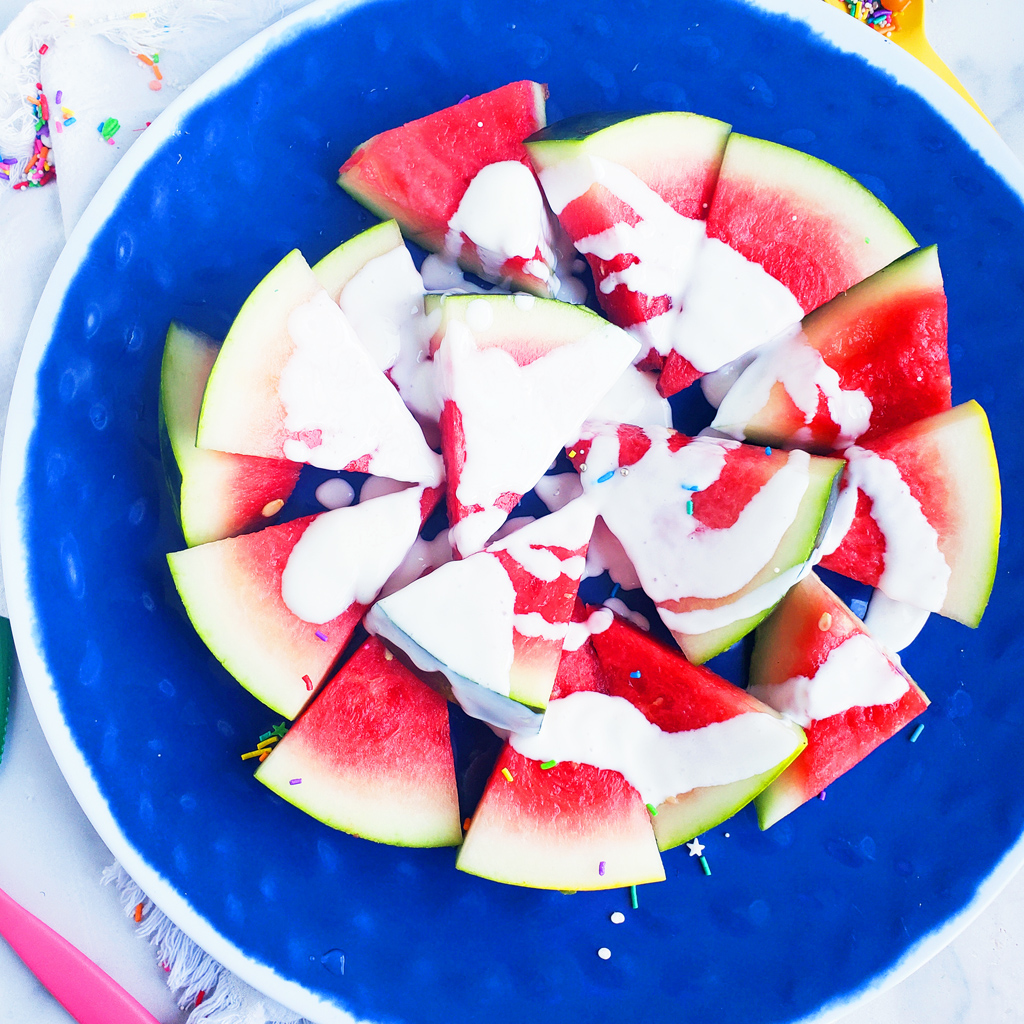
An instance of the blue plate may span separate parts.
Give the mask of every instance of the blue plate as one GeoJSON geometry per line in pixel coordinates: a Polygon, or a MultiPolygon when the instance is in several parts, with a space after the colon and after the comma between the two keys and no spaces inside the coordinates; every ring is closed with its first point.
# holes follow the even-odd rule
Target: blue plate
{"type": "Polygon", "coordinates": [[[903,734],[766,834],[747,811],[703,837],[712,874],[706,877],[684,848],[665,855],[668,882],[643,888],[632,912],[627,891],[566,895],[502,886],[455,872],[454,852],[390,849],[331,831],[265,791],[239,756],[275,718],[230,680],[195,636],[173,590],[163,554],[182,545],[164,489],[158,449],[157,386],[163,336],[172,317],[221,336],[252,286],[293,246],[314,261],[372,220],[334,185],[337,168],[354,145],[379,131],[513,79],[547,81],[550,119],[598,108],[683,108],[723,118],[743,132],[797,146],[850,171],[885,201],[922,243],[938,242],[948,288],[954,399],[978,398],[990,414],[1010,510],[1022,492],[1019,434],[1024,276],[1024,175],[994,134],[960,99],[905,54],[817,0],[689,0],[685,4],[600,0],[584,5],[474,0],[397,0],[377,4],[317,3],[241,48],[171,106],[118,165],[68,245],[44,296],[19,374],[3,462],[4,568],[19,647],[35,704],[63,771],[107,844],[162,908],[209,951],[249,981],[317,1021],[521,1022],[543,1012],[563,1022],[694,1020],[755,1024],[831,1015],[917,965],[952,936],[1023,860],[1024,794],[1017,771],[1024,718],[1021,535],[1008,529],[992,603],[978,631],[933,618],[904,661],[934,701],[917,744],[903,734]]]}

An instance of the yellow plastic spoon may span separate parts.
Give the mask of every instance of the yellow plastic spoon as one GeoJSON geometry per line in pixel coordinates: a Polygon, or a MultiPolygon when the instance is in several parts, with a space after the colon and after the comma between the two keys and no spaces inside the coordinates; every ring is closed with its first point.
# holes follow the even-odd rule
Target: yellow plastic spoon
{"type": "MultiPolygon", "coordinates": [[[[965,88],[932,48],[925,34],[925,0],[883,0],[883,5],[893,12],[896,27],[886,36],[924,64],[951,86],[988,122],[987,117],[965,88]]],[[[844,0],[824,0],[829,4],[847,13],[852,13],[844,0]]]]}

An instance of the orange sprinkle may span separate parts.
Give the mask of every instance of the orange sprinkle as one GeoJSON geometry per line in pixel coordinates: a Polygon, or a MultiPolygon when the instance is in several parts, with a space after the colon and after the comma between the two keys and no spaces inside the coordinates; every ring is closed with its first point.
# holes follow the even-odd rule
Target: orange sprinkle
{"type": "Polygon", "coordinates": [[[141,901],[134,907],[134,919],[135,923],[139,923],[142,921],[144,905],[141,901]]]}
{"type": "Polygon", "coordinates": [[[464,831],[468,831],[470,827],[472,821],[472,817],[466,817],[464,821],[462,827],[464,831]]]}
{"type": "Polygon", "coordinates": [[[159,68],[153,63],[152,68],[153,72],[157,80],[162,80],[163,76],[159,68]]]}
{"type": "Polygon", "coordinates": [[[153,67],[154,63],[151,58],[146,55],[142,53],[137,53],[136,56],[142,62],[151,67],[153,67]]]}

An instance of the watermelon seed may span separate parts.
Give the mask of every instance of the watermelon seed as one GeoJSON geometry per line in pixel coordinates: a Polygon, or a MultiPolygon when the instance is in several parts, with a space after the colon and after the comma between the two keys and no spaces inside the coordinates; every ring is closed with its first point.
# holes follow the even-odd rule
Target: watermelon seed
{"type": "Polygon", "coordinates": [[[262,508],[261,513],[264,517],[268,518],[274,515],[282,509],[285,503],[283,499],[278,498],[269,502],[262,508]]]}
{"type": "Polygon", "coordinates": [[[611,913],[610,918],[611,922],[615,924],[622,924],[625,920],[625,915],[618,911],[611,913]]]}
{"type": "Polygon", "coordinates": [[[598,949],[597,954],[601,959],[606,960],[610,959],[611,955],[611,951],[606,947],[601,947],[603,948],[598,949]]]}
{"type": "Polygon", "coordinates": [[[708,876],[712,873],[705,857],[702,854],[699,859],[701,867],[705,875],[708,876]]]}
{"type": "Polygon", "coordinates": [[[630,893],[631,905],[632,909],[638,909],[638,902],[636,885],[630,885],[630,893]]]}
{"type": "Polygon", "coordinates": [[[822,631],[828,631],[832,623],[832,615],[828,612],[823,612],[818,621],[818,628],[822,631]]]}
{"type": "Polygon", "coordinates": [[[502,774],[508,782],[513,782],[514,778],[512,774],[508,768],[502,768],[502,774]]]}
{"type": "Polygon", "coordinates": [[[910,737],[910,742],[915,743],[920,736],[924,729],[924,723],[919,723],[915,728],[912,733],[910,737]]]}

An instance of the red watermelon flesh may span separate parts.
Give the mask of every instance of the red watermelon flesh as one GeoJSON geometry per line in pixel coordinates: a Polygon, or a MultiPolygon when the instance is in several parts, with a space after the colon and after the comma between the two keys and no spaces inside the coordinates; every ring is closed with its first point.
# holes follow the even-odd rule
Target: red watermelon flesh
{"type": "Polygon", "coordinates": [[[546,194],[564,229],[592,268],[600,306],[611,321],[629,330],[641,341],[644,365],[659,369],[664,350],[656,325],[677,305],[688,280],[688,268],[703,237],[703,222],[711,199],[730,126],[689,112],[661,112],[608,122],[591,116],[567,119],[537,133],[526,144],[546,194]]]}
{"type": "Polygon", "coordinates": [[[447,563],[378,602],[366,617],[367,630],[379,636],[430,684],[461,706],[469,714],[505,730],[536,731],[548,700],[574,604],[594,519],[593,508],[580,497],[558,511],[526,525],[492,545],[461,560],[447,563]]]}
{"type": "Polygon", "coordinates": [[[413,488],[362,503],[169,554],[168,560],[177,590],[197,632],[228,672],[257,697],[284,717],[293,718],[308,702],[347,643],[374,596],[414,542],[422,522],[439,498],[439,493],[413,488]]]}
{"type": "MultiPolygon", "coordinates": [[[[540,762],[520,755],[511,745],[505,745],[473,816],[456,864],[460,870],[510,884],[567,891],[602,889],[665,880],[650,814],[637,791],[618,772],[596,768],[587,764],[566,762],[544,769],[540,762]]],[[[562,657],[556,687],[585,688],[597,670],[593,649],[586,645],[562,657]]]]}
{"type": "Polygon", "coordinates": [[[947,330],[946,300],[935,246],[913,252],[856,285],[805,317],[799,331],[781,338],[763,348],[726,395],[713,424],[716,429],[756,443],[799,446],[812,451],[826,451],[873,438],[951,407],[951,384],[946,342],[947,330]]]}
{"type": "Polygon", "coordinates": [[[691,438],[671,430],[589,423],[586,437],[573,447],[585,494],[593,499],[604,522],[621,543],[648,595],[690,660],[701,662],[725,649],[755,626],[803,571],[813,551],[841,461],[750,446],[709,437],[691,438]]]}
{"type": "Polygon", "coordinates": [[[807,735],[807,749],[756,800],[760,826],[765,829],[825,788],[926,709],[929,700],[897,663],[873,640],[859,619],[813,574],[793,588],[773,614],[757,631],[751,662],[749,691],[766,703],[801,722],[807,735]]]}
{"type": "Polygon", "coordinates": [[[338,183],[356,199],[384,219],[396,219],[406,235],[431,252],[445,253],[473,273],[544,296],[554,294],[556,256],[549,216],[522,142],[545,124],[546,87],[522,80],[386,131],[362,143],[340,169],[338,183]],[[479,207],[505,210],[496,244],[487,212],[479,207]],[[515,239],[514,252],[502,247],[504,239],[515,239]]]}
{"type": "Polygon", "coordinates": [[[998,469],[987,419],[979,404],[971,401],[844,452],[849,461],[845,476],[846,485],[836,515],[838,546],[821,560],[822,566],[879,588],[891,599],[940,613],[975,627],[980,620],[993,585],[1001,517],[998,469]]]}
{"type": "Polygon", "coordinates": [[[440,302],[441,320],[432,348],[444,405],[441,420],[442,452],[448,484],[448,504],[452,544],[462,557],[482,549],[504,521],[510,509],[543,476],[566,440],[578,431],[591,408],[609,391],[638,350],[634,340],[587,308],[523,295],[492,295],[448,295],[440,302]]]}
{"type": "Polygon", "coordinates": [[[161,365],[160,407],[162,424],[171,449],[170,459],[164,461],[177,503],[185,544],[192,546],[236,535],[258,526],[277,513],[294,490],[302,465],[279,459],[269,459],[200,449],[194,446],[203,391],[220,346],[214,340],[176,323],[170,324],[161,365]],[[171,460],[178,474],[172,474],[171,460]]]}
{"type": "Polygon", "coordinates": [[[674,330],[674,355],[669,355],[660,389],[667,396],[702,372],[717,369],[764,343],[842,291],[884,267],[914,247],[914,239],[884,205],[848,175],[816,158],[767,141],[732,133],[729,138],[706,221],[707,240],[684,298],[681,320],[674,330]]]}
{"type": "Polygon", "coordinates": [[[331,826],[374,841],[403,846],[458,846],[462,837],[446,701],[412,674],[373,637],[366,641],[295,722],[256,772],[256,778],[294,805],[331,826]]]}

